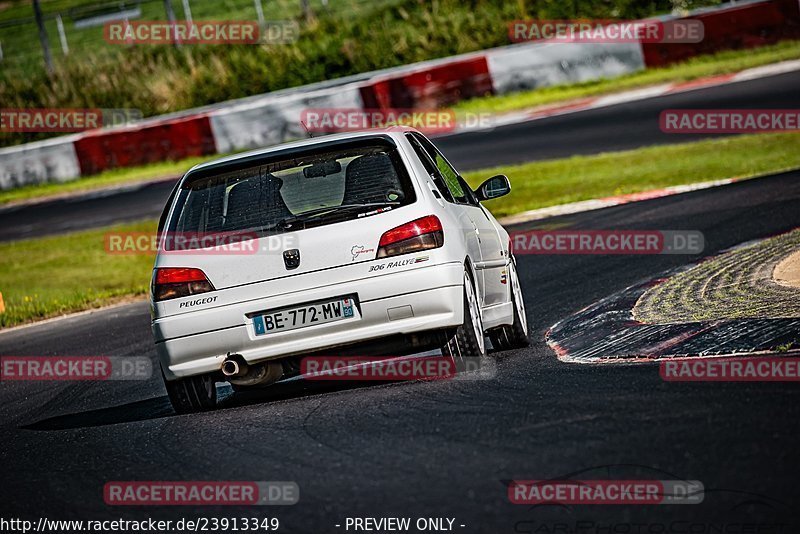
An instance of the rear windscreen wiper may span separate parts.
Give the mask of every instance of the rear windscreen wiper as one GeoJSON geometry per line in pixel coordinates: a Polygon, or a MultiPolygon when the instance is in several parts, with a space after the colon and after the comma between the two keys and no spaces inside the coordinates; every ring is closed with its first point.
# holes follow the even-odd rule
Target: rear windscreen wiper
{"type": "Polygon", "coordinates": [[[311,220],[317,219],[321,216],[331,213],[352,211],[363,208],[380,207],[395,206],[400,204],[400,202],[382,202],[380,203],[346,204],[335,206],[330,206],[317,208],[286,217],[269,226],[262,227],[262,231],[266,229],[292,230],[297,229],[296,226],[304,227],[304,223],[311,220]]]}
{"type": "Polygon", "coordinates": [[[295,217],[304,221],[329,212],[344,211],[352,211],[360,208],[371,207],[376,207],[395,206],[400,204],[400,202],[381,202],[377,203],[345,204],[318,208],[297,214],[295,217]]]}

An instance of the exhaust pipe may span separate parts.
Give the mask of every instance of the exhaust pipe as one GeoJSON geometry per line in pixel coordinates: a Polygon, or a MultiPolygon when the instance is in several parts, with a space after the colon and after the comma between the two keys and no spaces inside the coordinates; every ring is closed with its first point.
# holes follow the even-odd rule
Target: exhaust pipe
{"type": "Polygon", "coordinates": [[[229,357],[222,363],[222,373],[227,377],[233,377],[238,375],[243,372],[246,372],[247,364],[241,364],[235,359],[229,357]],[[244,370],[241,368],[244,367],[244,370]]]}
{"type": "Polygon", "coordinates": [[[223,374],[231,384],[238,386],[252,387],[255,386],[266,386],[276,382],[282,378],[283,374],[283,367],[279,361],[268,361],[263,363],[248,365],[242,356],[237,354],[230,354],[223,362],[221,370],[223,374]]]}

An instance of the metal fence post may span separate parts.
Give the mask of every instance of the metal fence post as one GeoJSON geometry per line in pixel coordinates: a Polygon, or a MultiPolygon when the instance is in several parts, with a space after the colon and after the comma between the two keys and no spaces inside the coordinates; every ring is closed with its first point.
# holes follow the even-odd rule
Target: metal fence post
{"type": "Polygon", "coordinates": [[[68,55],[69,51],[69,48],[67,39],[62,19],[61,14],[56,15],[56,21],[57,27],[59,34],[62,51],[64,56],[68,55]]]}
{"type": "Polygon", "coordinates": [[[193,22],[189,0],[182,0],[182,2],[184,13],[185,19],[190,25],[193,22]]]}
{"type": "Polygon", "coordinates": [[[257,15],[259,27],[263,29],[265,22],[264,15],[261,3],[261,0],[254,0],[254,3],[257,15]]]}
{"type": "Polygon", "coordinates": [[[176,47],[180,47],[180,42],[177,37],[176,24],[176,19],[174,11],[170,0],[163,0],[164,5],[167,18],[175,39],[174,43],[176,47]]]}
{"type": "Polygon", "coordinates": [[[44,22],[39,0],[34,0],[32,1],[35,19],[38,29],[39,38],[42,48],[45,63],[48,73],[52,73],[54,71],[47,33],[44,22]]]}
{"type": "Polygon", "coordinates": [[[300,0],[301,6],[303,13],[306,22],[310,21],[312,17],[312,12],[309,0],[300,0]]]}

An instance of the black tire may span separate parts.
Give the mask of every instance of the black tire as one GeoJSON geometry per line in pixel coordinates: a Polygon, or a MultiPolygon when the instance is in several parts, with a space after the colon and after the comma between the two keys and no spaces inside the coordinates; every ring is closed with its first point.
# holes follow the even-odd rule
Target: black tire
{"type": "Polygon", "coordinates": [[[477,365],[481,357],[485,356],[486,352],[485,342],[483,334],[483,326],[477,302],[477,293],[469,273],[465,271],[463,296],[464,302],[464,322],[457,328],[455,333],[441,349],[444,356],[452,359],[458,372],[473,368],[470,364],[471,360],[477,365]]]}
{"type": "Polygon", "coordinates": [[[215,409],[216,405],[217,397],[215,381],[212,375],[198,375],[200,376],[187,377],[169,381],[164,377],[165,386],[171,403],[176,413],[180,414],[184,414],[215,409]]]}
{"type": "Polygon", "coordinates": [[[513,323],[496,329],[490,333],[490,337],[493,347],[498,350],[507,350],[527,347],[530,343],[528,336],[527,317],[524,306],[525,306],[516,269],[516,260],[512,258],[509,267],[509,276],[508,276],[513,307],[513,323]]]}

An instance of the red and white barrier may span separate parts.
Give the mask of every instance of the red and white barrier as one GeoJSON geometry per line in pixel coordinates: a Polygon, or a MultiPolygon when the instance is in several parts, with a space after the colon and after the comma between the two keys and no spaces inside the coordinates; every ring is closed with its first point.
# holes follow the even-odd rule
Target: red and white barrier
{"type": "Polygon", "coordinates": [[[261,99],[226,108],[210,113],[209,117],[214,144],[218,153],[227,153],[247,149],[273,145],[292,139],[302,138],[306,135],[300,122],[303,110],[310,108],[363,108],[358,84],[351,84],[346,86],[316,91],[309,93],[302,93],[275,98],[268,95],[261,99]]]}
{"type": "Polygon", "coordinates": [[[606,44],[531,42],[490,50],[486,52],[488,66],[495,94],[500,94],[561,84],[582,82],[604,78],[616,77],[645,68],[641,45],[637,43],[606,44]]]}
{"type": "Polygon", "coordinates": [[[452,57],[445,60],[414,65],[391,74],[378,75],[370,81],[361,85],[361,94],[365,107],[369,109],[432,109],[453,104],[461,100],[493,93],[492,80],[484,52],[452,57]]]}
{"type": "Polygon", "coordinates": [[[74,143],[82,174],[95,174],[107,169],[139,165],[168,160],[178,160],[193,156],[216,154],[217,150],[212,134],[209,119],[205,114],[195,116],[157,121],[148,121],[142,124],[107,130],[96,130],[84,133],[74,143]]]}
{"type": "MultiPolygon", "coordinates": [[[[750,48],[778,42],[779,40],[800,38],[800,2],[796,0],[756,0],[748,2],[736,2],[720,8],[700,10],[684,18],[698,20],[703,23],[704,31],[703,39],[700,43],[686,44],[646,43],[642,44],[646,67],[657,67],[685,60],[695,56],[730,49],[750,48]]],[[[673,19],[666,16],[661,20],[673,19]]]]}
{"type": "Polygon", "coordinates": [[[0,191],[35,184],[69,181],[81,176],[81,170],[73,141],[79,136],[73,135],[61,137],[0,149],[0,191]]]}

